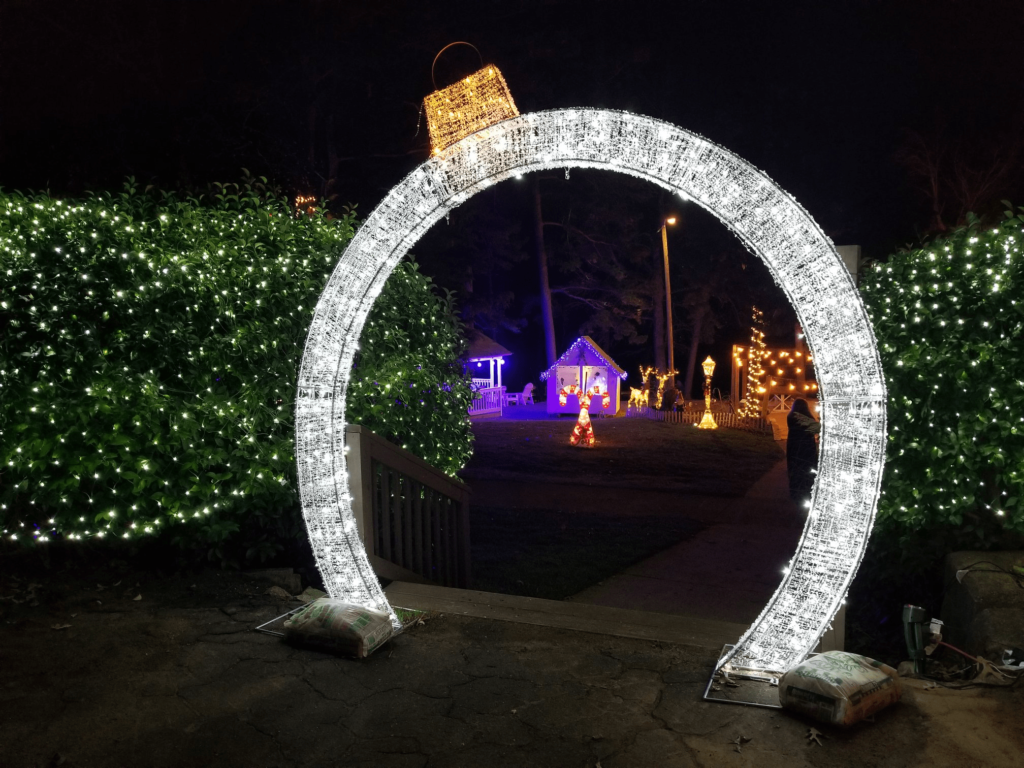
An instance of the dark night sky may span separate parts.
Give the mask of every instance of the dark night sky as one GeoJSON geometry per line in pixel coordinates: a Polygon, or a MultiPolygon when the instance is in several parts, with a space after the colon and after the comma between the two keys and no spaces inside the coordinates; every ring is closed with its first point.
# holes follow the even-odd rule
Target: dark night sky
{"type": "MultiPolygon", "coordinates": [[[[269,177],[291,193],[330,194],[336,206],[354,202],[365,215],[394,184],[427,156],[425,129],[415,136],[419,104],[431,89],[430,65],[435,53],[449,41],[469,40],[503,70],[521,112],[568,106],[608,107],[640,112],[703,134],[761,168],[797,198],[837,243],[861,243],[870,257],[881,257],[929,227],[929,210],[895,156],[913,131],[942,146],[992,147],[1024,129],[1024,4],[1017,0],[889,0],[850,2],[744,2],[680,0],[672,3],[560,2],[553,0],[452,2],[211,0],[50,2],[0,1],[0,187],[79,194],[86,189],[119,188],[127,174],[164,188],[238,179],[242,167],[269,177]]],[[[438,71],[442,80],[462,67],[475,68],[476,61],[454,55],[438,71]]],[[[996,195],[1024,202],[1020,172],[996,195]]]]}

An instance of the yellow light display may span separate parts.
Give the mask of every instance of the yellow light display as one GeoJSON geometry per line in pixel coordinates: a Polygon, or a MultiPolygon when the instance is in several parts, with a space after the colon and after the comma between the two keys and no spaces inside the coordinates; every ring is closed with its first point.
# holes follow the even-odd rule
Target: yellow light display
{"type": "Polygon", "coordinates": [[[519,115],[505,80],[496,66],[488,65],[455,83],[432,93],[423,100],[433,154],[437,154],[467,136],[502,121],[519,115]]]}
{"type": "Polygon", "coordinates": [[[817,397],[818,388],[813,367],[813,354],[800,349],[802,336],[798,335],[796,349],[769,349],[764,344],[764,331],[756,326],[760,320],[755,308],[754,321],[750,347],[732,345],[732,392],[743,391],[745,385],[746,401],[734,399],[733,404],[739,414],[752,417],[789,409],[795,395],[817,397]],[[759,364],[755,365],[755,352],[758,356],[759,364]],[[752,402],[755,408],[748,409],[752,402]]]}
{"type": "MultiPolygon", "coordinates": [[[[640,366],[640,378],[642,387],[641,391],[643,396],[643,405],[647,406],[651,406],[650,378],[652,374],[656,376],[659,371],[653,365],[648,367],[640,366]]],[[[656,393],[656,399],[657,405],[654,407],[660,407],[661,397],[656,393]]]]}
{"type": "MultiPolygon", "coordinates": [[[[662,374],[655,366],[640,366],[640,374],[643,388],[640,391],[638,398],[642,396],[643,400],[642,405],[650,405],[650,394],[649,379],[652,375],[658,380],[658,386],[653,407],[660,410],[663,398],[665,382],[670,378],[678,374],[678,370],[671,370],[662,374]]],[[[631,405],[633,400],[631,395],[631,405]]],[[[637,404],[640,405],[639,398],[637,404]]]]}
{"type": "Polygon", "coordinates": [[[658,382],[658,388],[656,398],[656,408],[660,409],[662,404],[664,392],[665,382],[670,378],[678,374],[678,370],[671,370],[664,373],[655,373],[655,376],[658,382]]]}
{"type": "Polygon", "coordinates": [[[764,323],[763,312],[756,307],[752,307],[751,344],[747,353],[748,361],[748,370],[745,396],[737,413],[744,418],[755,418],[762,415],[762,400],[760,396],[766,393],[764,385],[765,370],[762,365],[762,361],[769,356],[765,348],[764,335],[764,323]]]}
{"type": "Polygon", "coordinates": [[[304,213],[310,217],[318,210],[316,205],[317,201],[316,197],[312,195],[300,195],[295,197],[294,205],[296,212],[296,216],[299,217],[304,213]]]}
{"type": "Polygon", "coordinates": [[[634,388],[630,387],[630,397],[626,408],[638,408],[648,406],[648,399],[649,393],[646,388],[634,388]]]}
{"type": "Polygon", "coordinates": [[[697,426],[701,429],[718,429],[717,423],[714,419],[711,410],[711,382],[716,363],[709,355],[706,360],[702,363],[702,367],[705,374],[704,396],[705,400],[705,411],[700,422],[697,426]]]}

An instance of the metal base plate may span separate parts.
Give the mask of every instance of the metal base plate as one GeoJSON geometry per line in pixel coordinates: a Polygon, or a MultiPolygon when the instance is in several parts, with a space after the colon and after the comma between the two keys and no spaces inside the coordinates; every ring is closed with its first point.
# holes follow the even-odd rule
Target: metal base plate
{"type": "MultiPolygon", "coordinates": [[[[782,709],[779,699],[777,678],[768,679],[749,677],[733,671],[727,678],[717,668],[712,674],[702,698],[711,702],[778,709],[782,709]]],[[[718,658],[723,657],[735,646],[726,644],[718,658]]]]}
{"type": "Polygon", "coordinates": [[[256,627],[254,631],[276,636],[283,637],[284,633],[275,629],[271,629],[270,627],[279,623],[306,607],[306,603],[300,606],[256,627]]]}

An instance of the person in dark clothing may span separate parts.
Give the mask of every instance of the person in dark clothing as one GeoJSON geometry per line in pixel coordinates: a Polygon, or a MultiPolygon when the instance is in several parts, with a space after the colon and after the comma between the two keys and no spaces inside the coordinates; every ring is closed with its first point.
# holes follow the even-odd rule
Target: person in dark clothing
{"type": "Polygon", "coordinates": [[[797,398],[794,402],[787,418],[788,435],[787,440],[787,461],[790,495],[793,500],[801,504],[810,498],[815,475],[812,470],[816,470],[818,461],[817,448],[814,435],[820,433],[820,423],[813,418],[806,400],[797,398]]]}

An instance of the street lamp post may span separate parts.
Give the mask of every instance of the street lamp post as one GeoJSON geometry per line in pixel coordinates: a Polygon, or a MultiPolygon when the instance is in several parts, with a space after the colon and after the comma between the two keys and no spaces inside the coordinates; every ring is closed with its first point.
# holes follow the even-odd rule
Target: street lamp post
{"type": "Polygon", "coordinates": [[[667,362],[669,371],[675,371],[674,362],[674,344],[673,329],[672,306],[667,238],[667,225],[673,225],[677,222],[675,217],[668,217],[660,227],[662,237],[664,268],[664,276],[666,292],[667,344],[668,349],[667,362]]]}
{"type": "Polygon", "coordinates": [[[701,429],[717,429],[718,426],[711,412],[711,382],[715,366],[714,360],[710,356],[701,364],[705,375],[705,385],[704,389],[705,403],[705,411],[701,421],[697,427],[701,429]]]}

